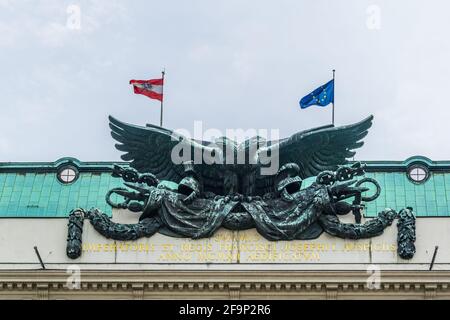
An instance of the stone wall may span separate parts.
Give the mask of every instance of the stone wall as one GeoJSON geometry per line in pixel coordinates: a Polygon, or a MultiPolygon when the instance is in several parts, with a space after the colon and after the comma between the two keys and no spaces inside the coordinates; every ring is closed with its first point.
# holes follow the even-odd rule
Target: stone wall
{"type": "MultiPolygon", "coordinates": [[[[412,260],[404,260],[397,256],[396,248],[397,229],[395,221],[381,236],[364,240],[344,240],[324,234],[318,239],[303,241],[285,241],[273,242],[265,240],[254,230],[239,231],[219,230],[212,238],[196,240],[168,237],[160,234],[130,242],[125,242],[109,240],[98,234],[86,219],[83,235],[83,252],[80,258],[71,260],[66,255],[67,219],[51,218],[20,218],[14,219],[4,218],[0,220],[0,269],[7,270],[16,269],[37,269],[41,267],[33,246],[36,246],[47,269],[66,269],[68,265],[77,265],[82,269],[131,270],[167,270],[171,269],[184,270],[367,270],[368,266],[375,265],[384,270],[429,270],[436,245],[438,249],[433,270],[450,270],[450,218],[417,218],[417,252],[412,260]]],[[[137,221],[137,215],[124,211],[115,211],[113,215],[116,222],[133,223],[137,221]]]]}

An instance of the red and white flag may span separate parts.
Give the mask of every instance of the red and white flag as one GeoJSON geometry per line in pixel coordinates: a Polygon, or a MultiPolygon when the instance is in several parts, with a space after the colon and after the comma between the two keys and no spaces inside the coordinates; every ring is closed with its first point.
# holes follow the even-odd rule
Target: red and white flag
{"type": "Polygon", "coordinates": [[[132,84],[134,89],[134,93],[144,95],[152,99],[156,99],[160,101],[164,100],[163,99],[163,88],[164,80],[165,79],[161,78],[160,79],[142,80],[130,80],[130,84],[132,84]]]}

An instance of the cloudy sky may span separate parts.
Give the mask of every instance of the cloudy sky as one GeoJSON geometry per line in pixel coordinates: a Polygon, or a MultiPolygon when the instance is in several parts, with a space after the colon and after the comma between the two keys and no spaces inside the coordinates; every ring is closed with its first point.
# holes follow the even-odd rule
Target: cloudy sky
{"type": "Polygon", "coordinates": [[[109,114],[131,124],[159,123],[159,103],[133,93],[128,80],[158,77],[162,68],[166,68],[165,126],[172,129],[182,128],[193,130],[194,121],[202,119],[204,129],[279,129],[282,137],[304,129],[329,123],[332,109],[315,107],[300,111],[298,104],[300,98],[331,78],[331,69],[336,68],[336,125],[354,123],[373,113],[374,124],[356,158],[361,160],[402,159],[419,153],[435,160],[450,159],[450,109],[447,96],[450,92],[450,18],[450,2],[444,0],[416,1],[315,0],[269,1],[264,0],[132,1],[101,0],[95,1],[42,1],[0,0],[0,161],[52,161],[64,156],[72,156],[84,161],[120,159],[109,132],[107,118],[109,114]]]}

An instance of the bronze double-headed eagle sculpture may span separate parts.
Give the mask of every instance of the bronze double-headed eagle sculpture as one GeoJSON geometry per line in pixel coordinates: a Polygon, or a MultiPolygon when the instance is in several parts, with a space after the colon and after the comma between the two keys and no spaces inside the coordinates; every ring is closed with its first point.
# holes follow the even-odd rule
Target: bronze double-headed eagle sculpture
{"type": "Polygon", "coordinates": [[[388,208],[361,224],[361,211],[365,202],[374,200],[380,194],[380,187],[376,180],[363,177],[365,166],[357,162],[349,163],[372,124],[373,115],[358,123],[339,127],[329,125],[299,132],[288,138],[272,141],[254,137],[239,144],[227,138],[220,138],[213,142],[190,139],[165,128],[153,125],[140,126],[130,125],[109,116],[112,137],[117,141],[116,148],[124,153],[121,158],[130,164],[125,167],[113,166],[112,175],[123,179],[124,187],[111,189],[106,196],[106,201],[114,208],[128,209],[139,214],[139,222],[132,224],[114,223],[109,216],[94,208],[87,210],[81,208],[73,209],[69,216],[67,255],[75,259],[81,255],[83,220],[88,219],[95,229],[105,237],[117,240],[135,240],[142,237],[149,237],[158,232],[173,237],[187,237],[195,239],[210,237],[221,227],[234,230],[256,229],[260,235],[271,241],[316,239],[324,232],[337,237],[352,239],[368,238],[380,235],[397,217],[398,221],[398,254],[405,259],[412,258],[415,252],[415,219],[411,208],[402,208],[398,211],[388,208]],[[338,215],[353,214],[356,223],[341,223],[338,215]],[[268,158],[277,162],[277,171],[270,172],[268,158]],[[314,181],[311,185],[304,187],[302,182],[311,176],[314,181]],[[210,156],[209,161],[198,161],[197,154],[210,156]],[[121,196],[124,202],[113,202],[113,194],[121,196]],[[369,183],[374,190],[369,194],[369,183]],[[239,163],[238,158],[247,160],[239,163]]]}

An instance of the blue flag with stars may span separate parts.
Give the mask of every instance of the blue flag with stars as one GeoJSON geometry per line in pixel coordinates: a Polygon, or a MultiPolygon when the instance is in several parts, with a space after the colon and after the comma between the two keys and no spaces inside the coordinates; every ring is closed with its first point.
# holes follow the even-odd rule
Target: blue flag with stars
{"type": "Polygon", "coordinates": [[[334,102],[334,80],[330,80],[330,81],[314,90],[314,91],[304,97],[300,101],[300,106],[302,110],[313,105],[316,105],[324,107],[333,102],[334,102]]]}

